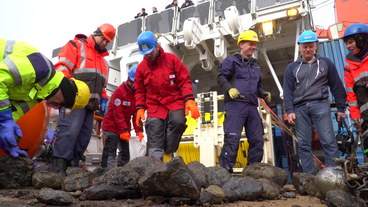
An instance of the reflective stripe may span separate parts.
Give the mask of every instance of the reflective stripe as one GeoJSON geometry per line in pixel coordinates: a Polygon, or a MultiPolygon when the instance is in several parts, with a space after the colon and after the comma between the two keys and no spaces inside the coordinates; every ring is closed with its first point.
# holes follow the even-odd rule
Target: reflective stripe
{"type": "Polygon", "coordinates": [[[347,87],[346,90],[347,88],[347,92],[354,92],[352,87],[347,87]]]}
{"type": "MultiPolygon", "coordinates": [[[[109,73],[109,68],[108,63],[105,59],[104,57],[103,60],[104,60],[107,71],[107,78],[109,73]]],[[[105,82],[104,87],[107,87],[107,81],[106,81],[105,82]]],[[[106,78],[103,74],[103,76],[105,80],[107,79],[106,78]]]]}
{"type": "Polygon", "coordinates": [[[4,59],[9,55],[13,53],[13,51],[14,45],[16,41],[12,40],[7,40],[6,45],[5,43],[4,54],[3,60],[4,59]]]}
{"type": "Polygon", "coordinates": [[[100,99],[100,95],[97,93],[91,93],[90,95],[90,99],[95,98],[96,99],[100,99]]]}
{"type": "Polygon", "coordinates": [[[0,108],[9,107],[7,106],[11,105],[10,100],[8,99],[3,99],[5,100],[1,100],[0,103],[0,108]]]}
{"type": "Polygon", "coordinates": [[[27,103],[28,102],[22,101],[18,101],[14,103],[18,104],[21,109],[22,109],[23,113],[23,114],[27,113],[30,109],[27,103]]]}
{"type": "Polygon", "coordinates": [[[354,81],[355,83],[361,79],[361,78],[368,77],[368,72],[363,72],[359,74],[360,75],[355,78],[354,77],[354,81]]]}
{"type": "Polygon", "coordinates": [[[2,61],[8,68],[8,69],[13,76],[15,80],[15,82],[14,86],[18,86],[22,85],[22,78],[18,69],[14,62],[9,58],[7,58],[2,61]]]}
{"type": "Polygon", "coordinates": [[[57,70],[59,72],[63,71],[61,70],[65,70],[69,71],[68,67],[64,66],[60,66],[57,70]]]}
{"type": "Polygon", "coordinates": [[[349,102],[349,104],[348,102],[349,106],[358,106],[358,103],[356,102],[349,102]]]}
{"type": "Polygon", "coordinates": [[[97,74],[101,76],[105,79],[106,79],[106,77],[102,72],[97,69],[91,68],[81,68],[76,70],[75,69],[74,74],[89,73],[92,73],[97,74]]]}
{"type": "Polygon", "coordinates": [[[79,40],[81,47],[81,63],[80,68],[85,68],[86,60],[86,56],[83,42],[80,40],[79,40]]]}
{"type": "Polygon", "coordinates": [[[72,69],[74,68],[74,64],[72,64],[66,57],[63,57],[59,58],[59,61],[63,61],[64,62],[72,69]]]}
{"type": "Polygon", "coordinates": [[[360,107],[360,111],[361,113],[368,109],[368,103],[366,103],[360,107]]]}

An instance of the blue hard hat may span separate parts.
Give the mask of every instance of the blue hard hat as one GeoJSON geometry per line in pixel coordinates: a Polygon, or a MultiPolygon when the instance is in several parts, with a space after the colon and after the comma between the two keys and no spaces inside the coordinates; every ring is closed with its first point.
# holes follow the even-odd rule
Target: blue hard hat
{"type": "Polygon", "coordinates": [[[317,44],[319,40],[318,39],[316,35],[313,31],[309,30],[308,30],[304,32],[300,35],[300,36],[298,40],[298,44],[302,43],[313,42],[317,42],[317,44]]]}
{"type": "Polygon", "coordinates": [[[368,25],[363,23],[356,23],[354,24],[353,24],[347,27],[344,33],[344,36],[341,38],[344,38],[351,35],[362,33],[367,33],[368,35],[368,25]]]}
{"type": "Polygon", "coordinates": [[[139,35],[137,40],[139,47],[140,54],[144,55],[147,54],[151,53],[155,47],[157,43],[157,39],[155,35],[150,31],[145,31],[139,35]]]}
{"type": "Polygon", "coordinates": [[[128,73],[129,79],[133,81],[134,82],[136,70],[137,68],[137,66],[132,66],[134,67],[131,67],[128,73]]]}

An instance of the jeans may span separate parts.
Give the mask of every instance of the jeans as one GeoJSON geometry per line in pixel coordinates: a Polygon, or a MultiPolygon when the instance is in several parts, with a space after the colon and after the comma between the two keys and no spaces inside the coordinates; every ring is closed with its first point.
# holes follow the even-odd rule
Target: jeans
{"type": "Polygon", "coordinates": [[[316,174],[313,156],[311,148],[312,136],[312,121],[315,126],[320,140],[323,148],[325,152],[325,163],[326,167],[332,166],[334,165],[332,159],[340,156],[337,145],[332,122],[330,105],[327,99],[322,101],[311,101],[304,105],[298,107],[294,109],[296,116],[295,123],[296,135],[298,139],[298,150],[302,163],[303,172],[310,174],[316,174]]]}

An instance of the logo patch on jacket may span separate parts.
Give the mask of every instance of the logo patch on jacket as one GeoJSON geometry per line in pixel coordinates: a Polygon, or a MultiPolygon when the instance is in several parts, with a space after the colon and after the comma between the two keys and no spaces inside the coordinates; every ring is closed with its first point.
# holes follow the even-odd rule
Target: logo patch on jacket
{"type": "Polygon", "coordinates": [[[130,102],[124,101],[123,100],[123,105],[126,106],[130,106],[131,105],[130,102]]]}
{"type": "Polygon", "coordinates": [[[324,73],[324,68],[322,67],[320,69],[319,67],[319,72],[322,76],[324,73]]]}
{"type": "Polygon", "coordinates": [[[117,98],[117,99],[114,100],[114,104],[117,106],[120,106],[121,104],[121,100],[117,98]]]}

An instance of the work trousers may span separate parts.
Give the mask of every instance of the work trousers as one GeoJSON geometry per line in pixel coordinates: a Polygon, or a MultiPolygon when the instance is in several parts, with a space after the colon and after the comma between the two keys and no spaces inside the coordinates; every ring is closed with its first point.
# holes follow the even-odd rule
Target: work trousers
{"type": "Polygon", "coordinates": [[[332,122],[330,104],[328,100],[319,101],[318,100],[309,102],[304,105],[297,107],[294,109],[296,117],[295,121],[295,125],[296,135],[298,139],[298,149],[300,160],[301,158],[303,172],[310,174],[316,174],[315,165],[312,151],[311,147],[312,139],[312,122],[313,122],[325,153],[325,161],[326,167],[333,166],[333,158],[339,158],[340,156],[337,145],[332,122]]]}
{"type": "Polygon", "coordinates": [[[104,130],[105,142],[103,150],[102,157],[101,167],[115,168],[115,162],[117,147],[118,146],[119,151],[118,155],[117,166],[121,167],[128,163],[130,159],[129,143],[125,140],[120,139],[119,135],[113,132],[104,130]]]}
{"type": "Polygon", "coordinates": [[[263,126],[261,118],[256,105],[246,103],[242,102],[228,102],[224,104],[226,113],[224,123],[224,145],[221,152],[219,159],[220,166],[231,171],[236,162],[236,159],[239,146],[239,142],[241,138],[241,133],[244,126],[248,144],[249,142],[248,159],[248,164],[250,164],[262,161],[263,155],[264,140],[263,139],[263,126]]]}
{"type": "Polygon", "coordinates": [[[53,152],[53,156],[70,160],[80,160],[86,150],[91,138],[93,123],[94,111],[85,108],[76,110],[76,109],[72,110],[70,114],[65,114],[65,109],[64,107],[59,110],[58,128],[55,132],[56,134],[56,138],[54,147],[53,152]]]}
{"type": "Polygon", "coordinates": [[[186,129],[186,120],[185,116],[184,109],[174,111],[169,111],[166,119],[163,119],[148,117],[145,123],[145,127],[147,136],[147,156],[152,157],[163,160],[163,156],[164,152],[167,153],[173,153],[177,151],[182,135],[186,129]]]}

